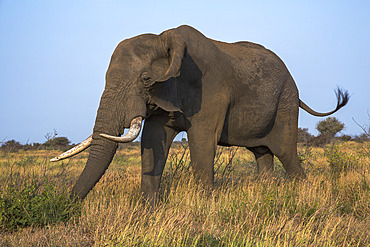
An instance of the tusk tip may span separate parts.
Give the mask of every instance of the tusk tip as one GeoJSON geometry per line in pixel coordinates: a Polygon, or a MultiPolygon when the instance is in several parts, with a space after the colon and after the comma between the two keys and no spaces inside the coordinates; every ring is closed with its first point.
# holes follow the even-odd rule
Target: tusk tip
{"type": "Polygon", "coordinates": [[[109,135],[102,133],[99,135],[106,138],[109,138],[109,135]]]}

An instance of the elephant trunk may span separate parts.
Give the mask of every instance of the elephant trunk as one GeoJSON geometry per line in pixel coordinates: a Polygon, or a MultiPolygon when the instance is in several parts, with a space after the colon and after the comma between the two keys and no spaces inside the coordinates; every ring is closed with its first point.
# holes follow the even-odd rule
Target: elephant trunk
{"type": "Polygon", "coordinates": [[[103,175],[110,164],[115,154],[118,145],[114,142],[106,139],[100,136],[101,133],[108,133],[112,135],[117,135],[123,128],[120,117],[118,117],[116,113],[109,104],[109,97],[104,96],[108,93],[105,92],[102,97],[98,111],[92,136],[92,139],[90,149],[90,153],[85,167],[83,171],[72,189],[72,197],[77,197],[81,199],[85,198],[89,192],[100,179],[103,175]]]}
{"type": "Polygon", "coordinates": [[[77,197],[83,200],[89,192],[100,179],[105,172],[112,160],[116,151],[118,145],[115,142],[104,139],[96,131],[93,135],[93,139],[91,144],[89,157],[85,167],[82,173],[78,179],[72,190],[72,197],[77,197]]]}
{"type": "Polygon", "coordinates": [[[143,99],[132,97],[127,97],[131,99],[126,101],[113,98],[111,92],[106,90],[103,94],[94,127],[88,160],[84,169],[77,181],[72,190],[72,197],[77,197],[81,199],[85,198],[88,193],[100,179],[110,164],[115,154],[118,144],[114,141],[110,140],[102,136],[120,136],[124,131],[125,127],[130,127],[129,133],[131,133],[125,142],[134,140],[140,132],[142,117],[146,115],[146,105],[143,99]],[[118,106],[111,102],[121,102],[118,106]],[[127,125],[131,122],[131,126],[127,125]]]}

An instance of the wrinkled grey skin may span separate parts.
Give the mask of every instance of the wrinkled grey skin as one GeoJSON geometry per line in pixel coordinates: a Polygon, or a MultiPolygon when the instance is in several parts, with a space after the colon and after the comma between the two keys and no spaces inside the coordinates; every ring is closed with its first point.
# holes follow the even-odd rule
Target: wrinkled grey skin
{"type": "Polygon", "coordinates": [[[273,155],[277,156],[290,176],[301,178],[306,177],[297,156],[297,127],[299,105],[313,115],[323,116],[334,112],[347,103],[348,95],[338,90],[338,107],[330,113],[316,113],[299,100],[298,91],[294,81],[283,62],[272,52],[259,45],[248,42],[241,42],[230,44],[208,39],[196,30],[188,26],[181,26],[177,28],[166,31],[159,35],[145,34],[121,42],[113,53],[106,77],[106,85],[97,114],[89,158],[85,167],[74,187],[72,193],[81,199],[85,197],[105,172],[115,153],[117,144],[100,136],[100,133],[118,136],[123,134],[124,128],[128,128],[132,119],[138,116],[145,118],[141,142],[142,173],[141,188],[144,199],[154,204],[158,198],[159,185],[170,146],[175,136],[181,131],[187,131],[194,178],[206,187],[213,187],[214,159],[217,145],[246,147],[255,154],[259,173],[269,172],[273,170],[273,155]]]}

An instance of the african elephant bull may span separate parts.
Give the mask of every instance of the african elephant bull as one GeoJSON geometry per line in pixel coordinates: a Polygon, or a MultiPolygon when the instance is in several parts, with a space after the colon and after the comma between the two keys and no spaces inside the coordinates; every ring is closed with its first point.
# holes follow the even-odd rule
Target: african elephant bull
{"type": "Polygon", "coordinates": [[[117,142],[131,142],[139,135],[142,119],[145,119],[141,142],[142,175],[141,188],[144,198],[153,203],[157,200],[160,182],[170,146],[175,136],[181,131],[187,132],[194,178],[206,187],[213,187],[214,159],[217,145],[245,147],[253,152],[256,158],[259,173],[273,171],[273,155],[277,156],[290,176],[304,178],[305,175],[297,155],[297,131],[299,106],[314,116],[327,116],[337,111],[348,102],[348,92],[337,91],[337,108],[329,113],[316,113],[300,100],[295,82],[284,64],[274,53],[260,45],[248,42],[226,43],[209,39],[190,26],[180,26],[157,35],[146,34],[122,41],[114,51],[106,76],[106,86],[101,99],[92,136],[71,150],[53,159],[55,161],[70,157],[91,145],[90,153],[86,166],[72,190],[73,195],[84,198],[102,176],[111,162],[117,147],[117,142]],[[130,128],[127,134],[121,138],[125,128],[130,128]]]}

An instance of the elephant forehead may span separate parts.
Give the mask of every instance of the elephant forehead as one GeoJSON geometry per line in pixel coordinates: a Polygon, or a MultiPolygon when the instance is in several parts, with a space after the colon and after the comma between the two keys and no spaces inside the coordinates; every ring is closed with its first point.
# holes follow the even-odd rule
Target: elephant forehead
{"type": "Polygon", "coordinates": [[[150,55],[139,56],[134,53],[131,51],[126,49],[125,51],[116,51],[114,55],[112,56],[110,64],[107,73],[107,77],[111,77],[114,78],[116,74],[118,77],[122,77],[122,76],[126,77],[132,74],[135,74],[135,76],[142,71],[145,67],[149,67],[151,62],[150,55]]]}
{"type": "Polygon", "coordinates": [[[116,52],[121,54],[122,55],[134,56],[146,58],[147,57],[155,54],[157,50],[161,48],[161,45],[160,40],[157,35],[147,34],[145,34],[122,41],[116,48],[116,52]]]}
{"type": "Polygon", "coordinates": [[[131,70],[139,70],[145,67],[151,66],[150,65],[153,60],[154,60],[156,53],[153,49],[147,49],[131,47],[124,47],[121,49],[116,49],[116,50],[112,56],[110,65],[111,69],[123,69],[123,68],[131,70]]]}

